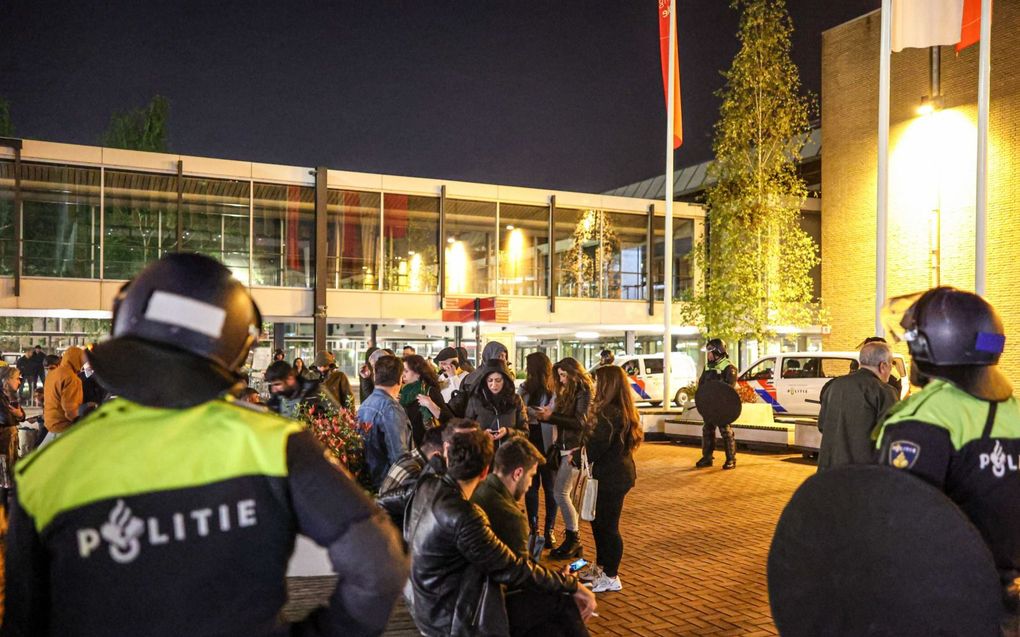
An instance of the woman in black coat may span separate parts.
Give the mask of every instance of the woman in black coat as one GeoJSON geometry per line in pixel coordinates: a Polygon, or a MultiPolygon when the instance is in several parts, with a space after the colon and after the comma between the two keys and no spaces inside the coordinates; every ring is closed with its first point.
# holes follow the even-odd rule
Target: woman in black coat
{"type": "Polygon", "coordinates": [[[437,424],[444,423],[453,415],[442,397],[437,373],[421,355],[412,354],[404,357],[403,385],[399,393],[399,402],[404,408],[410,422],[413,448],[419,447],[423,439],[425,430],[437,424]]]}
{"type": "Polygon", "coordinates": [[[465,412],[465,417],[477,421],[483,430],[491,433],[497,448],[508,435],[517,434],[526,436],[528,431],[527,417],[523,401],[515,391],[514,383],[504,363],[498,359],[492,359],[487,365],[484,375],[469,399],[465,412]]]}
{"type": "Polygon", "coordinates": [[[595,518],[591,523],[596,549],[596,562],[581,578],[593,582],[593,592],[620,591],[622,587],[618,572],[623,553],[623,540],[619,530],[619,522],[625,497],[637,480],[633,452],[643,439],[643,431],[639,415],[634,405],[633,394],[626,373],[619,366],[602,366],[595,371],[596,392],[592,412],[596,414],[594,429],[586,445],[586,452],[592,467],[592,475],[598,482],[595,518]]]}

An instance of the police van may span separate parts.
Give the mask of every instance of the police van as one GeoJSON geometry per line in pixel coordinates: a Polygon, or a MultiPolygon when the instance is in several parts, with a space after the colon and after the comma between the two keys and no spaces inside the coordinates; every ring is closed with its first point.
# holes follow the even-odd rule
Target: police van
{"type": "MultiPolygon", "coordinates": [[[[660,406],[663,401],[663,387],[664,369],[663,354],[646,355],[624,355],[615,357],[614,364],[621,367],[628,376],[636,403],[647,403],[654,407],[660,406]]],[[[693,396],[688,394],[686,388],[697,380],[697,367],[695,361],[685,353],[675,352],[671,355],[671,372],[670,386],[675,406],[684,406],[693,396]]],[[[593,374],[598,365],[588,370],[593,374]]]]}
{"type": "MultiPolygon", "coordinates": [[[[761,357],[742,371],[738,377],[738,386],[749,389],[755,394],[756,402],[771,405],[776,421],[795,424],[794,447],[804,450],[816,450],[820,448],[821,435],[818,431],[816,422],[820,406],[820,393],[825,384],[834,378],[846,375],[856,368],[859,352],[789,352],[761,357]]],[[[902,355],[894,354],[892,377],[902,378],[901,399],[905,398],[909,390],[906,366],[902,355]]]]}

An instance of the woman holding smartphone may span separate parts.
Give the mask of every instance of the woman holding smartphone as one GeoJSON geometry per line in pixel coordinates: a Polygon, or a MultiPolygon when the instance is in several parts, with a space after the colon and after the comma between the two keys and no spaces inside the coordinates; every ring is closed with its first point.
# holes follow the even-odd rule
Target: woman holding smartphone
{"type": "Polygon", "coordinates": [[[598,482],[595,519],[591,523],[596,549],[596,561],[580,578],[592,582],[592,591],[598,593],[623,590],[618,571],[623,553],[623,540],[619,530],[619,522],[625,497],[637,480],[633,453],[643,439],[643,430],[626,373],[620,367],[611,365],[598,368],[595,372],[596,391],[592,407],[595,423],[594,430],[586,445],[587,458],[592,465],[592,475],[598,482]]]}
{"type": "Polygon", "coordinates": [[[522,399],[514,390],[514,382],[503,362],[497,359],[488,362],[483,377],[469,399],[465,413],[466,418],[477,421],[483,431],[488,431],[495,441],[497,449],[505,438],[512,433],[528,435],[527,417],[522,399]]]}
{"type": "Polygon", "coordinates": [[[404,408],[411,425],[413,448],[420,447],[426,429],[444,422],[453,416],[441,394],[440,385],[436,372],[421,355],[412,354],[403,358],[404,371],[402,377],[403,384],[399,393],[399,402],[404,408]]]}
{"type": "MultiPolygon", "coordinates": [[[[533,352],[526,357],[526,371],[527,377],[519,392],[527,410],[529,431],[529,441],[546,455],[556,439],[556,427],[550,423],[538,421],[536,409],[546,406],[555,407],[555,386],[550,358],[543,352],[533,352]]],[[[556,541],[553,534],[558,506],[554,494],[554,472],[548,462],[540,465],[525,496],[526,509],[532,536],[537,536],[540,510],[539,489],[544,493],[545,508],[544,547],[552,549],[556,541]]]]}
{"type": "Polygon", "coordinates": [[[590,433],[590,419],[589,412],[593,394],[593,383],[587,371],[573,358],[568,357],[558,362],[554,368],[557,385],[555,408],[548,406],[536,409],[537,420],[550,422],[556,426],[560,461],[554,484],[554,494],[565,522],[566,536],[561,544],[549,554],[554,559],[560,559],[581,557],[583,550],[579,536],[579,516],[571,498],[571,492],[578,478],[580,463],[580,451],[590,433]]]}

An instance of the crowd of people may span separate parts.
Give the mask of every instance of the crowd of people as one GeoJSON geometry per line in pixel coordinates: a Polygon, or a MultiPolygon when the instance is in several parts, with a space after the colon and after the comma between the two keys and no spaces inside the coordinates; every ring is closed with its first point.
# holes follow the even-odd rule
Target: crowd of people
{"type": "Polygon", "coordinates": [[[115,306],[112,338],[86,350],[70,346],[47,372],[37,373],[30,351],[16,367],[0,368],[1,469],[10,527],[7,536],[5,634],[140,634],[142,623],[160,625],[173,634],[212,634],[230,620],[234,634],[277,635],[284,571],[296,531],[326,547],[339,580],[329,604],[301,623],[316,634],[379,634],[401,590],[423,635],[587,635],[586,621],[596,612],[595,594],[621,590],[619,512],[636,476],[632,456],[643,435],[626,377],[619,367],[604,366],[592,377],[571,357],[554,364],[542,352],[528,356],[527,380],[518,390],[505,345],[489,342],[476,369],[462,348],[445,348],[430,361],[408,347],[401,353],[372,348],[359,372],[359,398],[331,352],[319,352],[310,366],[277,350],[264,375],[268,396],[249,386],[241,370],[262,322],[253,300],[220,264],[197,255],[175,254],[154,263],[120,291],[115,306]],[[363,436],[367,492],[302,426],[303,415],[323,408],[355,412],[363,436]],[[597,552],[592,562],[552,566],[549,558],[571,560],[583,556],[576,487],[591,476],[600,482],[591,530],[597,552]],[[48,447],[19,462],[17,429],[26,419],[20,396],[32,396],[41,376],[39,430],[32,446],[48,447]],[[169,600],[140,582],[169,577],[190,592],[169,600]],[[224,318],[216,339],[192,322],[199,309],[224,318]],[[188,310],[152,316],[145,306],[155,297],[188,310]],[[84,479],[96,465],[104,467],[102,486],[84,479]],[[555,521],[562,515],[567,530],[556,543],[555,521]],[[219,581],[216,593],[204,597],[202,582],[219,581]],[[46,584],[59,574],[62,584],[56,595],[46,584]],[[592,476],[581,475],[581,465],[589,463],[592,476]],[[77,434],[53,444],[72,428],[77,434]]]}

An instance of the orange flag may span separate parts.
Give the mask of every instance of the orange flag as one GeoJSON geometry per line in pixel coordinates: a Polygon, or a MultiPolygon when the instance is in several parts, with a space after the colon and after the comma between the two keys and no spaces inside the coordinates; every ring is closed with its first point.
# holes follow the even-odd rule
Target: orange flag
{"type": "Polygon", "coordinates": [[[964,0],[961,34],[961,38],[959,42],[956,46],[956,51],[959,52],[968,47],[978,42],[980,38],[981,4],[981,0],[964,0]]]}
{"type": "MultiPolygon", "coordinates": [[[[668,108],[668,86],[667,82],[669,63],[669,32],[673,0],[658,0],[660,45],[660,57],[663,85],[666,102],[666,108],[668,108]]],[[[674,107],[672,115],[674,127],[673,140],[673,148],[677,149],[681,146],[683,138],[679,64],[677,49],[675,43],[671,54],[675,60],[673,81],[674,85],[674,107]]]]}

